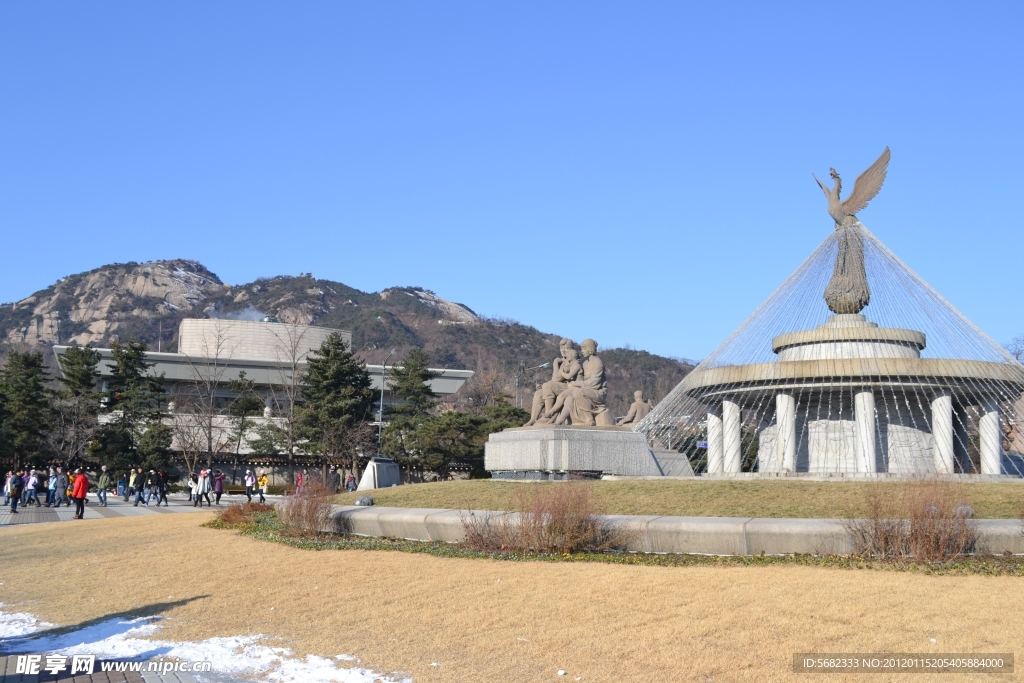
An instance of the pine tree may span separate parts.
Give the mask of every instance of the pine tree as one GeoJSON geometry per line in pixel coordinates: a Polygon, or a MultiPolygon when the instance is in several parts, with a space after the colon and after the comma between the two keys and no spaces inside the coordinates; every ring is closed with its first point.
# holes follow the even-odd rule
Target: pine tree
{"type": "Polygon", "coordinates": [[[320,455],[330,458],[338,458],[352,442],[350,438],[353,429],[371,414],[373,402],[373,393],[369,376],[364,363],[356,359],[338,333],[331,333],[318,349],[308,356],[302,391],[303,402],[299,411],[299,423],[302,434],[320,455]]]}
{"type": "Polygon", "coordinates": [[[153,469],[158,471],[169,468],[173,463],[173,458],[170,450],[173,437],[172,430],[167,426],[157,421],[149,424],[139,439],[137,450],[142,466],[147,469],[153,469]]]}
{"type": "Polygon", "coordinates": [[[429,369],[429,355],[421,348],[413,348],[407,355],[402,365],[394,368],[388,373],[387,382],[392,394],[399,401],[392,411],[400,415],[417,416],[428,414],[432,408],[436,395],[429,386],[429,382],[441,374],[429,369]]]}
{"type": "Polygon", "coordinates": [[[8,354],[6,365],[0,374],[0,393],[3,397],[3,422],[0,426],[0,446],[16,468],[22,466],[29,459],[43,455],[45,451],[45,437],[50,423],[49,404],[49,393],[45,386],[48,375],[45,369],[42,354],[37,351],[22,352],[13,351],[8,354]]]}
{"type": "Polygon", "coordinates": [[[163,375],[154,376],[149,373],[152,364],[145,362],[146,343],[132,339],[126,345],[114,340],[111,346],[114,364],[109,366],[112,372],[108,385],[108,390],[104,395],[107,410],[113,413],[114,418],[103,427],[98,447],[89,450],[108,466],[122,467],[141,464],[150,455],[139,452],[140,444],[147,430],[164,416],[162,405],[165,399],[163,375]]]}
{"type": "Polygon", "coordinates": [[[60,381],[71,395],[78,397],[93,394],[96,388],[97,366],[101,358],[99,352],[92,349],[89,344],[84,347],[73,345],[66,350],[60,361],[62,375],[60,381]]]}
{"type": "Polygon", "coordinates": [[[75,458],[88,458],[90,453],[88,445],[99,429],[97,417],[99,409],[99,395],[96,389],[97,366],[101,355],[89,346],[81,347],[76,345],[69,348],[59,360],[62,375],[59,379],[64,388],[54,393],[50,406],[53,424],[47,435],[48,443],[66,468],[75,458]]]}
{"type": "Polygon", "coordinates": [[[429,369],[429,355],[421,349],[415,348],[408,353],[401,366],[393,368],[388,374],[386,381],[396,401],[382,436],[382,447],[385,454],[398,460],[411,469],[423,464],[423,449],[417,436],[418,431],[427,423],[436,395],[429,386],[429,382],[441,374],[429,369]]]}

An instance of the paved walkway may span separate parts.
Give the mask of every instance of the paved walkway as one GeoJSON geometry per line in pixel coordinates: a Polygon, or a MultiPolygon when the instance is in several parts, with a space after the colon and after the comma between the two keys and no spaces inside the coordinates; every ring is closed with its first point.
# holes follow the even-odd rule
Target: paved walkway
{"type": "MultiPolygon", "coordinates": [[[[147,506],[140,503],[136,508],[133,503],[134,499],[127,503],[115,496],[108,496],[108,507],[100,507],[94,493],[89,495],[89,502],[85,507],[84,520],[103,518],[193,512],[216,510],[231,504],[246,501],[245,496],[236,495],[222,497],[220,506],[195,508],[190,501],[186,500],[183,494],[173,494],[169,496],[169,506],[151,504],[147,506]]],[[[39,507],[32,504],[23,507],[19,505],[17,514],[12,514],[9,507],[0,507],[0,526],[7,526],[17,524],[29,524],[73,520],[75,506],[55,508],[39,507]]]]}

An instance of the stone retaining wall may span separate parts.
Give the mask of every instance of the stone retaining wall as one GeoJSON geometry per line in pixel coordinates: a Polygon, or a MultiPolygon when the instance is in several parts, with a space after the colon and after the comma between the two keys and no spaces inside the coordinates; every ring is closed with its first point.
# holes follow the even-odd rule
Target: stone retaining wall
{"type": "MultiPolygon", "coordinates": [[[[649,516],[608,515],[604,519],[634,533],[626,549],[639,552],[726,555],[776,555],[800,553],[819,554],[850,554],[852,543],[841,519],[759,518],[649,516]]],[[[464,539],[463,512],[455,510],[415,508],[361,507],[334,505],[328,531],[366,536],[387,537],[424,541],[460,542],[464,539]]],[[[1014,554],[1024,554],[1024,525],[1018,520],[985,520],[975,520],[979,530],[978,553],[1000,554],[1007,550],[1014,554]]],[[[516,513],[476,511],[477,516],[494,516],[509,515],[516,519],[516,513]]]]}

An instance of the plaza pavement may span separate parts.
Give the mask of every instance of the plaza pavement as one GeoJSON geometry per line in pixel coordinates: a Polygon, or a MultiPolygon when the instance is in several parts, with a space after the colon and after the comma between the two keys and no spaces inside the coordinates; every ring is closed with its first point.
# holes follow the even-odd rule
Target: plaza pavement
{"type": "MultiPolygon", "coordinates": [[[[90,494],[88,503],[85,507],[84,520],[94,519],[181,513],[217,510],[231,504],[246,501],[245,495],[222,496],[220,507],[215,505],[211,507],[193,507],[192,503],[184,498],[184,494],[172,494],[168,496],[169,506],[151,504],[147,507],[141,503],[135,508],[133,498],[126,503],[123,499],[112,495],[108,496],[108,507],[100,507],[95,494],[90,494]]],[[[55,508],[39,507],[32,504],[28,506],[19,505],[17,514],[12,514],[9,506],[0,507],[0,527],[21,524],[30,524],[63,521],[74,521],[74,506],[55,508]]],[[[268,497],[269,502],[274,497],[268,497]]]]}

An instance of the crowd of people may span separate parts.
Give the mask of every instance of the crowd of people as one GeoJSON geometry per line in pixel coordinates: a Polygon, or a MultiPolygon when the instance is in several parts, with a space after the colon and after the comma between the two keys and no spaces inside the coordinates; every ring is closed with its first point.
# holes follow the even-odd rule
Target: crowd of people
{"type": "Polygon", "coordinates": [[[27,506],[34,503],[36,507],[59,507],[64,504],[70,507],[73,500],[76,510],[74,518],[81,519],[84,514],[84,507],[90,484],[88,477],[81,468],[77,468],[70,476],[58,465],[47,470],[21,469],[7,472],[4,482],[3,490],[5,506],[10,505],[11,513],[18,514],[18,505],[27,506]]]}
{"type": "MultiPolygon", "coordinates": [[[[89,490],[93,485],[81,467],[68,474],[60,465],[47,469],[19,469],[7,472],[3,488],[4,506],[10,506],[12,513],[18,513],[17,506],[55,507],[76,505],[75,519],[82,519],[89,490]]],[[[102,466],[95,483],[95,490],[100,507],[107,507],[109,491],[122,495],[124,503],[134,500],[133,506],[169,505],[170,480],[166,471],[135,467],[122,474],[116,485],[106,466],[102,466]]],[[[189,499],[194,506],[219,505],[225,490],[226,474],[218,469],[203,469],[188,478],[189,499]]],[[[255,473],[248,468],[244,475],[245,494],[250,503],[256,495],[263,504],[269,492],[269,476],[264,468],[255,473]]],[[[298,495],[317,478],[305,468],[295,474],[295,490],[298,495]]],[[[325,486],[335,494],[341,490],[342,476],[333,465],[328,472],[325,486]]],[[[354,476],[349,474],[345,482],[346,491],[355,491],[357,484],[354,476]]]]}

